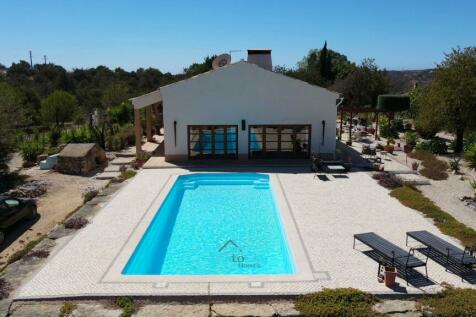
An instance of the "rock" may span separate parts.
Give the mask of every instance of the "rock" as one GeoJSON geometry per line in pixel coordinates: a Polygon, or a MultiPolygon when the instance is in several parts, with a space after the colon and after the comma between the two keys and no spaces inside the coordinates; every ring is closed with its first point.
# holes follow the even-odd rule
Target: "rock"
{"type": "Polygon", "coordinates": [[[277,302],[273,302],[269,303],[272,307],[277,315],[280,316],[284,317],[301,316],[301,315],[298,311],[294,309],[294,303],[291,301],[275,301],[277,302]]]}
{"type": "Polygon", "coordinates": [[[272,306],[268,304],[256,303],[220,303],[212,305],[212,316],[216,317],[220,316],[246,317],[244,316],[271,316],[275,315],[275,311],[272,306]]]}
{"type": "Polygon", "coordinates": [[[119,317],[122,313],[122,309],[113,309],[115,308],[108,309],[99,304],[86,304],[80,303],[82,304],[77,304],[77,308],[72,312],[71,316],[74,317],[119,317]]]}
{"type": "Polygon", "coordinates": [[[54,240],[64,237],[70,234],[73,230],[71,229],[67,229],[62,225],[58,225],[48,234],[48,238],[54,240]]]}
{"type": "Polygon", "coordinates": [[[373,308],[376,312],[393,316],[422,316],[421,312],[417,310],[415,301],[397,300],[386,300],[379,303],[375,304],[373,308]]]}
{"type": "Polygon", "coordinates": [[[171,316],[192,317],[209,317],[209,304],[172,304],[164,303],[162,304],[153,304],[147,305],[141,308],[134,316],[139,317],[171,316]]]}
{"type": "Polygon", "coordinates": [[[44,194],[47,192],[47,183],[42,181],[31,181],[10,190],[5,194],[13,197],[30,198],[35,198],[44,194]]]}
{"type": "Polygon", "coordinates": [[[54,317],[59,316],[60,308],[61,310],[62,303],[56,302],[17,302],[12,305],[10,312],[10,316],[15,317],[54,317]]]}

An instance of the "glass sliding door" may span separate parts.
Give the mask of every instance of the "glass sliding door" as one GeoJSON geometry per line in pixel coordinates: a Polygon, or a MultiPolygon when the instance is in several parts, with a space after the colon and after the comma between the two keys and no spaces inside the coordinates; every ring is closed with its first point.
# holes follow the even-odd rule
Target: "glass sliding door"
{"type": "Polygon", "coordinates": [[[188,142],[189,146],[188,151],[189,158],[193,159],[198,158],[238,158],[238,144],[237,146],[238,139],[237,134],[238,126],[224,125],[188,125],[188,142]]]}
{"type": "Polygon", "coordinates": [[[251,125],[249,129],[249,158],[308,158],[310,155],[310,145],[311,125],[251,125]]]}

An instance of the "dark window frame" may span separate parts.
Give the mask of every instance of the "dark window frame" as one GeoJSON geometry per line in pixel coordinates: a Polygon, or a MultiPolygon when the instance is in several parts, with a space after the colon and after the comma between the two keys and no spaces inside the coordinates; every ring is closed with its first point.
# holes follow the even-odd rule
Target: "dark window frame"
{"type": "Polygon", "coordinates": [[[312,124],[250,124],[248,128],[248,159],[275,158],[309,158],[311,153],[311,148],[312,124]],[[292,141],[282,141],[281,134],[282,136],[281,129],[295,129],[297,128],[307,128],[307,133],[303,132],[283,133],[287,135],[307,135],[307,152],[303,155],[298,155],[298,153],[286,150],[282,150],[281,147],[282,143],[289,143],[292,141]],[[251,143],[258,144],[262,144],[262,148],[261,155],[253,155],[251,148],[251,143]],[[277,128],[278,133],[274,132],[268,134],[277,136],[277,140],[267,141],[267,128],[277,128]],[[254,134],[259,135],[263,138],[258,141],[251,141],[251,133],[253,129],[257,129],[261,131],[254,134]],[[267,143],[277,143],[277,148],[273,148],[268,151],[266,147],[267,143]],[[266,153],[277,153],[277,155],[266,155],[266,153]],[[294,157],[288,153],[292,153],[296,154],[294,157]]]}
{"type": "Polygon", "coordinates": [[[238,125],[222,125],[210,124],[208,125],[187,125],[187,142],[188,158],[192,160],[199,159],[238,159],[238,125]],[[211,154],[203,154],[203,146],[201,145],[202,131],[205,130],[211,130],[211,154]],[[219,151],[223,151],[223,153],[216,154],[215,141],[216,129],[223,129],[223,141],[216,142],[223,145],[223,149],[219,149],[219,151]],[[194,141],[200,144],[200,154],[193,156],[191,154],[191,135],[198,136],[198,140],[194,141]],[[228,145],[229,143],[228,138],[229,130],[230,128],[234,130],[231,134],[235,134],[236,136],[234,143],[235,143],[235,153],[228,153],[228,145]],[[191,133],[191,129],[198,129],[198,133],[191,133]]]}

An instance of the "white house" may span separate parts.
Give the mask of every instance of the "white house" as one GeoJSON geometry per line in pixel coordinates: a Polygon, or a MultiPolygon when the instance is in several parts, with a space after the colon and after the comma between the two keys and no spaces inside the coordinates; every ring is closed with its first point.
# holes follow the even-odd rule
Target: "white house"
{"type": "Polygon", "coordinates": [[[182,81],[161,87],[158,91],[132,99],[135,108],[139,109],[155,103],[162,103],[164,133],[165,157],[167,161],[190,159],[219,158],[242,159],[295,158],[308,158],[311,153],[322,153],[331,154],[335,153],[336,137],[337,93],[269,70],[271,61],[270,50],[258,51],[249,51],[248,62],[242,61],[224,66],[182,81]],[[263,56],[253,58],[253,52],[263,56]],[[262,65],[252,64],[251,60],[262,65]]]}

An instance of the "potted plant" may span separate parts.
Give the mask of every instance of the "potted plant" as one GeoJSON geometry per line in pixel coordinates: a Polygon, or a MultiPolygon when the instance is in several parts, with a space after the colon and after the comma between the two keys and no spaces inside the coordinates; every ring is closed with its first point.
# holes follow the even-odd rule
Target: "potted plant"
{"type": "Polygon", "coordinates": [[[405,153],[409,153],[412,152],[415,146],[417,141],[417,137],[416,133],[412,132],[406,132],[404,136],[405,141],[406,143],[404,146],[404,151],[405,153]]]}
{"type": "Polygon", "coordinates": [[[417,171],[419,166],[419,163],[417,161],[413,161],[411,165],[412,166],[412,170],[415,171],[417,171]]]}
{"type": "Polygon", "coordinates": [[[385,151],[391,154],[393,153],[394,149],[395,140],[391,137],[387,139],[387,144],[388,145],[384,146],[384,151],[385,151]]]}
{"type": "Polygon", "coordinates": [[[384,283],[386,287],[392,287],[395,283],[397,272],[395,267],[391,266],[385,266],[384,269],[384,283]]]}

